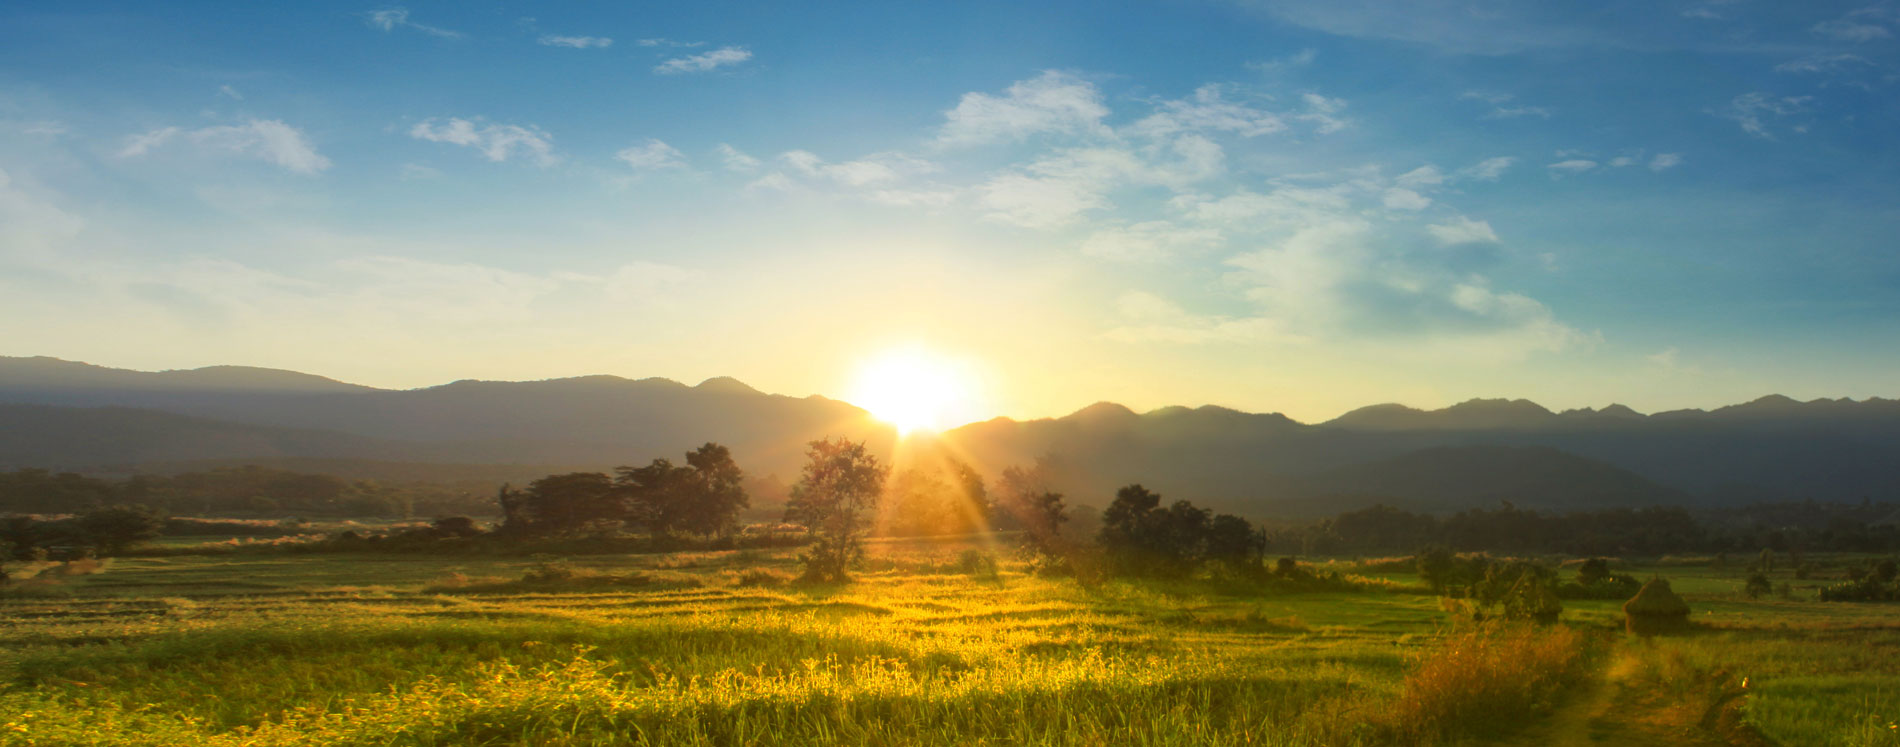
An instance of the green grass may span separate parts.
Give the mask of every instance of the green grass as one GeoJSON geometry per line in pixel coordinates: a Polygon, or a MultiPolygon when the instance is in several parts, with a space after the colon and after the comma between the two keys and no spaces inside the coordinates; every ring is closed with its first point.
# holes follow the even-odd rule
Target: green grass
{"type": "MultiPolygon", "coordinates": [[[[1416,728],[1393,722],[1411,677],[1450,660],[1461,634],[1435,598],[1405,590],[1274,594],[1218,582],[1112,582],[1095,589],[1031,576],[1007,561],[996,578],[963,574],[959,557],[971,541],[878,542],[858,583],[833,588],[790,585],[794,550],[577,557],[573,579],[523,582],[541,560],[357,555],[232,555],[113,559],[100,573],[58,577],[59,595],[0,600],[0,743],[11,744],[1125,744],[1407,744],[1415,734],[1493,735],[1492,729],[1416,728]]],[[[1887,724],[1900,716],[1900,607],[1743,598],[1740,569],[1664,568],[1712,632],[1680,639],[1623,641],[1613,602],[1570,602],[1564,617],[1575,633],[1647,656],[1670,655],[1751,678],[1745,720],[1778,744],[1899,745],[1887,724]]],[[[1567,673],[1513,718],[1533,721],[1563,700],[1567,673]]],[[[1409,574],[1384,572],[1397,585],[1416,585],[1409,574]]],[[[1455,697],[1434,712],[1461,713],[1455,697]]]]}

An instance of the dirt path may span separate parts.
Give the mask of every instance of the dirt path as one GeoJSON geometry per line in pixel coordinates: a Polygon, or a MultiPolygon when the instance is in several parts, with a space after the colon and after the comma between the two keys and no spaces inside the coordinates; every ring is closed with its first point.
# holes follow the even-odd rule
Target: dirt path
{"type": "MultiPolygon", "coordinates": [[[[1707,709],[1702,703],[1671,702],[1663,693],[1649,692],[1611,676],[1607,663],[1591,673],[1590,679],[1571,693],[1548,718],[1505,743],[1519,747],[1590,747],[1600,745],[1615,745],[1623,747],[1720,747],[1728,745],[1760,745],[1761,741],[1744,737],[1741,742],[1731,741],[1700,725],[1707,709]]],[[[1617,654],[1612,653],[1604,662],[1615,661],[1617,654]]]]}

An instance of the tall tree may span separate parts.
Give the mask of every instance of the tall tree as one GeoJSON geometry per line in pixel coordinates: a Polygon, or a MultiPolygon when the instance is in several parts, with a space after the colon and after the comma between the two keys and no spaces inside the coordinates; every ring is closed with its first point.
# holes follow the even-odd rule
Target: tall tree
{"type": "Polygon", "coordinates": [[[604,473],[576,472],[543,477],[529,484],[519,500],[533,532],[544,534],[560,534],[607,529],[621,524],[627,512],[611,479],[604,473]]]}
{"type": "Polygon", "coordinates": [[[750,502],[743,485],[744,475],[733,460],[727,447],[710,442],[686,454],[686,466],[676,466],[666,459],[656,459],[646,467],[621,467],[616,470],[615,486],[627,500],[630,520],[643,524],[657,534],[665,535],[680,531],[702,534],[727,533],[736,527],[739,514],[750,502]]]}
{"type": "Polygon", "coordinates": [[[851,567],[862,557],[862,538],[870,512],[874,510],[889,470],[861,442],[827,439],[810,442],[807,452],[808,462],[788,504],[785,520],[804,525],[815,540],[802,558],[807,578],[822,581],[846,581],[851,567]]]}
{"type": "Polygon", "coordinates": [[[744,487],[745,474],[737,465],[727,447],[716,443],[708,442],[685,456],[689,471],[684,492],[691,498],[689,508],[684,512],[685,528],[700,534],[727,534],[738,526],[739,513],[749,506],[749,496],[744,487]]]}
{"type": "Polygon", "coordinates": [[[1098,535],[1098,540],[1119,572],[1132,574],[1183,575],[1192,570],[1205,556],[1210,523],[1210,512],[1180,500],[1165,509],[1159,508],[1160,496],[1137,483],[1119,489],[1116,498],[1103,513],[1103,525],[1098,535]]]}

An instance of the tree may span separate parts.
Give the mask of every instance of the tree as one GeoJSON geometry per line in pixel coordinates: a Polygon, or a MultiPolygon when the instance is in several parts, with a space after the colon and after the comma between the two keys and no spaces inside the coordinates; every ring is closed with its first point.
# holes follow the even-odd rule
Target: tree
{"type": "Polygon", "coordinates": [[[1265,548],[1264,535],[1256,531],[1251,523],[1240,517],[1229,514],[1215,516],[1207,528],[1206,547],[1207,560],[1221,562],[1236,572],[1250,568],[1258,570],[1261,556],[1265,548]]]}
{"type": "Polygon", "coordinates": [[[740,512],[749,506],[749,496],[744,487],[745,474],[735,463],[728,447],[709,442],[685,456],[689,470],[684,491],[688,499],[683,522],[687,530],[703,534],[728,533],[737,527],[740,512]]]}
{"type": "Polygon", "coordinates": [[[1061,548],[1061,526],[1070,519],[1063,495],[1049,488],[1050,457],[1042,457],[1033,467],[1026,469],[1014,466],[1005,469],[999,478],[991,518],[992,528],[1023,531],[1023,546],[1044,556],[1057,554],[1061,548]]]}
{"type": "Polygon", "coordinates": [[[826,439],[808,443],[808,462],[787,506],[785,520],[803,525],[815,541],[801,558],[808,580],[841,582],[849,579],[848,571],[862,557],[862,540],[869,512],[874,510],[889,470],[860,442],[826,439]]]}
{"type": "Polygon", "coordinates": [[[1450,550],[1441,546],[1427,548],[1419,552],[1416,557],[1418,573],[1435,594],[1443,594],[1452,583],[1456,569],[1457,558],[1450,550]]]}
{"type": "Polygon", "coordinates": [[[1119,572],[1133,574],[1182,575],[1192,570],[1205,555],[1211,515],[1186,501],[1178,501],[1166,509],[1159,509],[1160,496],[1136,483],[1119,489],[1116,498],[1104,512],[1098,540],[1119,572]]]}
{"type": "Polygon", "coordinates": [[[165,518],[157,511],[149,507],[132,504],[122,504],[93,510],[78,517],[75,523],[103,554],[118,554],[133,545],[160,536],[164,527],[165,518]]]}
{"type": "Polygon", "coordinates": [[[678,526],[684,523],[684,468],[675,468],[668,459],[660,458],[643,467],[622,466],[616,469],[614,488],[624,500],[625,516],[630,522],[642,525],[656,535],[667,536],[678,526]]]}
{"type": "Polygon", "coordinates": [[[629,520],[644,524],[656,534],[667,535],[677,530],[700,534],[726,533],[736,527],[739,512],[749,505],[749,498],[743,486],[744,475],[733,460],[727,447],[709,442],[686,454],[686,466],[675,466],[667,459],[656,459],[646,467],[621,467],[616,470],[615,486],[626,499],[629,520]]]}
{"type": "Polygon", "coordinates": [[[627,514],[612,481],[606,474],[577,472],[543,477],[531,483],[519,497],[519,508],[527,520],[529,531],[545,534],[558,534],[598,530],[619,525],[627,514]]]}

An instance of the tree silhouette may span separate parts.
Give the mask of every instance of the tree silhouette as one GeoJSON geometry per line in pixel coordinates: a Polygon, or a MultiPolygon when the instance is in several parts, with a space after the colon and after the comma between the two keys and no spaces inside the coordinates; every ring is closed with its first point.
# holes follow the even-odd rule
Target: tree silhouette
{"type": "Polygon", "coordinates": [[[93,510],[78,517],[76,524],[80,529],[100,550],[102,554],[118,554],[134,544],[160,536],[164,526],[164,517],[155,509],[133,504],[122,504],[93,510]]]}
{"type": "Polygon", "coordinates": [[[744,475],[733,460],[727,447],[710,442],[686,454],[686,466],[675,466],[667,459],[656,459],[646,467],[621,467],[616,470],[615,486],[626,499],[629,520],[643,524],[656,534],[667,535],[677,531],[705,534],[727,533],[736,527],[739,513],[750,503],[743,485],[744,475]]]}
{"type": "Polygon", "coordinates": [[[1119,489],[1116,498],[1103,513],[1103,524],[1097,538],[1120,573],[1177,576],[1189,573],[1205,556],[1210,525],[1210,512],[1196,507],[1186,501],[1178,501],[1165,509],[1159,508],[1160,496],[1137,483],[1119,489]]]}
{"type": "Polygon", "coordinates": [[[862,557],[862,539],[869,513],[874,510],[889,470],[859,442],[827,439],[810,442],[807,452],[808,462],[787,506],[786,520],[804,525],[815,541],[802,557],[807,578],[820,581],[846,581],[849,569],[862,557]]]}
{"type": "Polygon", "coordinates": [[[577,472],[543,477],[531,483],[519,497],[519,508],[527,518],[531,532],[543,534],[558,534],[600,530],[618,526],[627,513],[611,478],[602,473],[577,472]]]}

